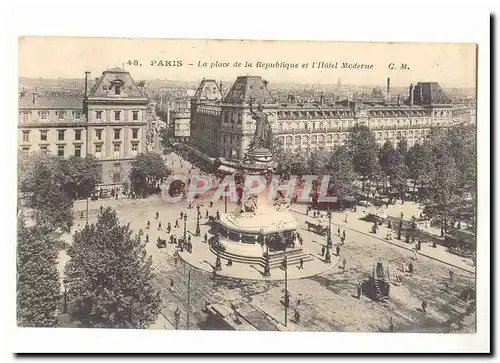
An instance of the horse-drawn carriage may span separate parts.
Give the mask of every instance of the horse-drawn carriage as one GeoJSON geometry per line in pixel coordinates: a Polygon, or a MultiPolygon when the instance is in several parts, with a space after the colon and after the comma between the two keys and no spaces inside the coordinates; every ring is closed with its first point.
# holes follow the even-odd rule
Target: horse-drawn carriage
{"type": "Polygon", "coordinates": [[[158,238],[156,244],[158,248],[166,248],[167,244],[167,243],[166,239],[164,239],[158,238]]]}
{"type": "Polygon", "coordinates": [[[328,232],[328,226],[325,225],[321,223],[315,223],[307,221],[306,222],[306,226],[308,230],[308,231],[312,231],[320,235],[326,235],[328,232]]]}
{"type": "Polygon", "coordinates": [[[287,239],[283,236],[278,235],[278,236],[271,235],[266,237],[266,242],[270,252],[283,251],[287,248],[295,248],[295,243],[293,240],[287,239]]]}

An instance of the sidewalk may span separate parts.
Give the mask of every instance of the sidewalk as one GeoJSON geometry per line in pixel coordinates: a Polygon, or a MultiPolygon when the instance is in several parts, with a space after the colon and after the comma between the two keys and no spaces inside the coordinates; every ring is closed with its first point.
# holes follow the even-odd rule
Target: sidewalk
{"type": "MultiPolygon", "coordinates": [[[[337,226],[350,231],[379,240],[384,242],[407,250],[413,254],[415,244],[403,242],[395,238],[395,234],[393,232],[393,239],[389,240],[385,239],[388,229],[386,225],[379,226],[377,234],[370,233],[373,223],[360,220],[370,213],[370,208],[358,207],[356,212],[347,212],[348,218],[348,223],[344,222],[346,213],[338,213],[332,214],[332,230],[336,229],[337,226]]],[[[423,243],[421,251],[419,251],[419,256],[423,256],[459,269],[470,274],[475,274],[475,267],[472,261],[459,256],[448,253],[444,247],[439,245],[435,248],[423,243]]],[[[294,206],[293,211],[297,213],[302,213],[301,207],[305,210],[305,206],[294,206]]],[[[348,234],[347,239],[354,240],[352,235],[348,234]]]]}

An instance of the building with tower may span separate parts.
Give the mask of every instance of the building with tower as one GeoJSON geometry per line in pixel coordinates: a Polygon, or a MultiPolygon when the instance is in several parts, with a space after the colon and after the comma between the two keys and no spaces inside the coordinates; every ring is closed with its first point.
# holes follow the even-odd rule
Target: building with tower
{"type": "Polygon", "coordinates": [[[350,128],[357,124],[367,125],[372,131],[379,146],[388,141],[396,145],[403,138],[407,140],[409,146],[422,142],[432,127],[444,127],[459,123],[459,119],[453,117],[452,102],[437,82],[420,82],[409,87],[408,98],[398,97],[396,101],[392,100],[390,94],[390,79],[387,80],[386,90],[380,92],[381,97],[362,100],[325,101],[323,96],[318,102],[308,103],[286,102],[277,104],[268,88],[267,82],[258,76],[242,76],[237,78],[227,95],[223,96],[220,91],[220,87],[215,80],[203,80],[191,102],[191,147],[208,161],[219,159],[224,169],[236,168],[244,157],[255,129],[255,123],[250,114],[249,101],[253,101],[254,105],[262,104],[275,136],[279,138],[286,152],[303,152],[308,153],[320,150],[330,150],[346,142],[350,128]]]}

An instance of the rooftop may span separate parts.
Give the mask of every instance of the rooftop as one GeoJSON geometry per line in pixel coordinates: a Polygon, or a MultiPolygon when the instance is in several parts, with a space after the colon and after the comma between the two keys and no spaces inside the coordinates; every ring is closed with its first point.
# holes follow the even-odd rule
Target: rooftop
{"type": "Polygon", "coordinates": [[[117,98],[115,97],[124,98],[146,98],[144,96],[131,76],[129,72],[117,67],[102,72],[101,77],[97,79],[95,83],[90,90],[88,94],[88,98],[117,98]],[[119,93],[115,92],[117,86],[119,89],[119,93]]]}
{"type": "Polygon", "coordinates": [[[39,95],[37,93],[35,98],[33,93],[27,93],[19,98],[19,109],[66,109],[79,110],[83,109],[83,97],[63,97],[57,96],[39,95]]]}
{"type": "Polygon", "coordinates": [[[250,100],[257,104],[271,104],[276,103],[275,99],[271,95],[267,87],[267,82],[263,81],[260,76],[239,76],[224,99],[224,103],[241,104],[249,103],[250,100]]]}

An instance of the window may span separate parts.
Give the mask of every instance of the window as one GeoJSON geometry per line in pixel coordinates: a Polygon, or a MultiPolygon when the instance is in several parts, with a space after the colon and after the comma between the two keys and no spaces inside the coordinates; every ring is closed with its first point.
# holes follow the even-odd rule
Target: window
{"type": "Polygon", "coordinates": [[[115,121],[119,121],[120,119],[120,117],[121,111],[114,111],[114,117],[115,121]]]}
{"type": "Polygon", "coordinates": [[[81,117],[81,112],[77,111],[73,111],[73,118],[76,119],[80,119],[81,117]]]}
{"type": "Polygon", "coordinates": [[[79,145],[75,146],[75,155],[76,157],[80,157],[81,155],[81,147],[82,146],[79,145]]]}
{"type": "Polygon", "coordinates": [[[43,141],[47,141],[47,130],[40,130],[40,140],[43,141]]]}
{"type": "Polygon", "coordinates": [[[115,157],[119,157],[120,155],[120,146],[119,144],[115,144],[114,147],[114,155],[115,157]]]}
{"type": "Polygon", "coordinates": [[[96,111],[96,118],[97,120],[101,120],[102,118],[102,111],[96,111]]]}
{"type": "Polygon", "coordinates": [[[132,138],[134,139],[138,138],[138,129],[132,129],[132,138]]]}
{"type": "Polygon", "coordinates": [[[98,158],[102,157],[101,156],[102,145],[95,145],[95,156],[98,158]]]}
{"type": "Polygon", "coordinates": [[[59,120],[63,120],[65,116],[65,112],[64,111],[60,111],[57,113],[58,117],[59,120]]]}
{"type": "Polygon", "coordinates": [[[138,121],[138,116],[139,112],[137,111],[133,111],[132,113],[133,117],[133,121],[138,121]]]}
{"type": "Polygon", "coordinates": [[[58,145],[58,151],[57,155],[60,157],[64,157],[64,145],[58,145]]]}
{"type": "Polygon", "coordinates": [[[121,83],[115,83],[114,86],[114,90],[116,95],[120,95],[121,91],[121,87],[124,85],[121,83]]]}
{"type": "Polygon", "coordinates": [[[98,140],[102,140],[102,130],[95,130],[96,138],[98,140]]]}
{"type": "Polygon", "coordinates": [[[58,130],[58,141],[64,141],[64,138],[65,130],[58,130]]]}
{"type": "Polygon", "coordinates": [[[23,112],[22,115],[22,120],[26,122],[29,121],[29,115],[31,115],[27,112],[23,112]]]}
{"type": "Polygon", "coordinates": [[[29,155],[29,147],[23,147],[22,150],[22,156],[23,158],[27,158],[29,155]]]}
{"type": "Polygon", "coordinates": [[[23,142],[29,142],[29,131],[23,131],[22,133],[23,135],[23,139],[22,137],[23,142]]]}
{"type": "Polygon", "coordinates": [[[40,115],[41,119],[47,119],[48,115],[48,112],[41,112],[40,115]]]}
{"type": "Polygon", "coordinates": [[[47,146],[42,146],[41,148],[40,146],[40,150],[43,155],[46,155],[47,153],[47,146]]]}
{"type": "Polygon", "coordinates": [[[114,138],[115,140],[119,140],[120,138],[121,129],[115,129],[114,132],[114,138]]]}
{"type": "Polygon", "coordinates": [[[75,132],[75,139],[76,141],[80,141],[81,139],[81,130],[74,130],[75,132]]]}
{"type": "Polygon", "coordinates": [[[133,143],[132,146],[132,155],[137,155],[138,149],[138,145],[137,143],[133,143]]]}

